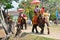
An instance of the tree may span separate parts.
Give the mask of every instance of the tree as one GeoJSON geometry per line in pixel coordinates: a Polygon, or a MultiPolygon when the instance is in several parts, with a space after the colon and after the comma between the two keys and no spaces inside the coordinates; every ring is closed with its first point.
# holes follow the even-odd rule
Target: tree
{"type": "Polygon", "coordinates": [[[36,6],[33,5],[32,7],[31,2],[33,0],[26,0],[28,1],[21,0],[23,1],[19,4],[19,8],[24,8],[25,12],[23,13],[27,13],[26,14],[29,19],[32,19],[34,12],[33,14],[34,8],[36,6]]]}
{"type": "Polygon", "coordinates": [[[19,2],[19,0],[15,0],[13,1],[19,2]]]}
{"type": "Polygon", "coordinates": [[[7,10],[7,14],[8,13],[8,9],[12,8],[14,7],[10,4],[12,3],[8,3],[4,6],[7,6],[3,9],[7,10]]]}
{"type": "Polygon", "coordinates": [[[0,0],[1,5],[0,3],[1,7],[4,6],[5,6],[4,9],[3,14],[5,14],[5,13],[6,8],[8,8],[7,4],[8,5],[10,6],[11,2],[11,0],[0,0]]]}
{"type": "Polygon", "coordinates": [[[34,15],[32,10],[29,11],[29,17],[31,21],[33,17],[33,15],[34,15]]]}
{"type": "MultiPolygon", "coordinates": [[[[43,6],[50,12],[51,16],[50,18],[53,20],[54,19],[55,19],[55,11],[56,11],[56,9],[59,9],[60,12],[60,0],[43,0],[43,6]],[[52,15],[54,15],[54,17],[52,15]],[[52,18],[54,18],[52,19],[52,18]]],[[[31,4],[30,4],[32,0],[27,0],[27,1],[22,0],[22,1],[19,6],[20,6],[19,8],[24,8],[25,9],[25,12],[30,19],[31,16],[29,16],[29,15],[33,15],[34,14],[33,11],[35,6],[33,5],[31,6],[31,4]],[[24,7],[23,5],[25,5],[24,7]],[[32,10],[30,11],[30,10],[32,10]],[[32,12],[31,11],[32,11],[32,12]],[[30,14],[31,13],[31,14],[30,14]],[[28,14],[29,14],[29,15],[28,14]]],[[[42,3],[40,3],[40,7],[42,7],[42,3]]],[[[42,2],[42,0],[40,0],[42,2]]]]}
{"type": "MultiPolygon", "coordinates": [[[[2,11],[1,9],[0,11],[1,11],[1,15],[2,19],[0,19],[4,22],[2,22],[3,28],[7,36],[8,34],[8,33],[6,29],[6,25],[4,24],[6,24],[4,18],[6,17],[3,17],[5,13],[5,9],[7,9],[7,10],[13,7],[11,4],[12,0],[0,0],[0,10],[2,6],[2,5],[6,6],[4,8],[3,14],[2,15],[2,11]]],[[[8,39],[7,38],[7,40],[8,40],[8,39]]]]}

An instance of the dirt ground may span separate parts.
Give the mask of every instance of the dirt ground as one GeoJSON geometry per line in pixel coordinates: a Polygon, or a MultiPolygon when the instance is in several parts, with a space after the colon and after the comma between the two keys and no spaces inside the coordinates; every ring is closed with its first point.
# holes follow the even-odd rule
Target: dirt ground
{"type": "MultiPolygon", "coordinates": [[[[23,29],[25,30],[22,30],[22,33],[31,33],[32,35],[41,36],[49,38],[60,39],[60,25],[54,25],[50,26],[50,34],[48,36],[47,31],[47,27],[46,25],[44,31],[44,35],[42,34],[43,35],[33,33],[31,32],[32,28],[31,24],[30,26],[27,26],[27,30],[23,29]]],[[[6,36],[6,35],[3,29],[0,29],[0,38],[6,36]]],[[[38,30],[40,33],[40,28],[38,26],[38,30]]]]}

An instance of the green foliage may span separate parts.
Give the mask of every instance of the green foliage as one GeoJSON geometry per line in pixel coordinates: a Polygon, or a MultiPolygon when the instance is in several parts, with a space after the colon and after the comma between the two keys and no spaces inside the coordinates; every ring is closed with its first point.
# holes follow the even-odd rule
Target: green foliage
{"type": "Polygon", "coordinates": [[[32,10],[30,11],[29,12],[29,16],[30,20],[32,20],[34,13],[32,10]]]}
{"type": "Polygon", "coordinates": [[[9,9],[14,7],[9,3],[8,3],[4,6],[6,6],[5,9],[9,9]]]}
{"type": "MultiPolygon", "coordinates": [[[[50,18],[51,20],[55,20],[56,19],[56,15],[55,14],[57,8],[60,12],[60,9],[59,4],[60,6],[59,2],[60,4],[60,0],[43,0],[44,5],[43,5],[50,13],[51,14],[50,18]],[[58,6],[59,7],[56,6],[57,4],[58,6]]],[[[26,1],[22,0],[22,1],[19,6],[19,8],[24,8],[25,10],[26,15],[27,15],[31,20],[33,15],[34,15],[33,11],[35,7],[35,5],[32,5],[30,4],[32,0],[28,0],[26,1]],[[29,14],[29,15],[28,16],[28,14],[29,14]]],[[[40,3],[40,7],[42,7],[42,3],[40,3]]]]}
{"type": "Polygon", "coordinates": [[[56,18],[55,12],[54,14],[53,12],[50,16],[50,20],[55,20],[56,18]]]}
{"type": "Polygon", "coordinates": [[[4,5],[8,3],[11,3],[13,1],[11,0],[0,0],[0,4],[1,2],[3,6],[4,5]]]}
{"type": "Polygon", "coordinates": [[[19,6],[19,8],[23,8],[25,10],[24,13],[26,13],[27,17],[32,20],[33,13],[34,7],[35,6],[31,6],[31,1],[33,0],[28,0],[26,1],[22,0],[22,1],[19,6]]]}
{"type": "Polygon", "coordinates": [[[56,14],[55,13],[57,8],[59,12],[60,10],[60,6],[59,8],[60,3],[59,5],[60,0],[45,0],[44,3],[45,6],[44,6],[48,11],[49,9],[50,14],[51,14],[50,18],[51,20],[55,20],[56,18],[56,14]],[[57,6],[58,4],[58,8],[57,6]]]}
{"type": "Polygon", "coordinates": [[[3,8],[8,9],[13,8],[12,4],[11,6],[12,0],[0,0],[1,5],[7,6],[3,8]]]}

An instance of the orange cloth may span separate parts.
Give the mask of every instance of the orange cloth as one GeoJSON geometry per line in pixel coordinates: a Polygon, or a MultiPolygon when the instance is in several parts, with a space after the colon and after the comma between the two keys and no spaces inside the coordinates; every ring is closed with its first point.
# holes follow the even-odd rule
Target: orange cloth
{"type": "Polygon", "coordinates": [[[38,16],[34,15],[33,19],[32,20],[33,25],[34,24],[38,24],[38,16]]]}
{"type": "Polygon", "coordinates": [[[20,16],[18,19],[18,23],[21,23],[22,18],[20,16]]]}
{"type": "Polygon", "coordinates": [[[44,9],[42,9],[40,10],[42,14],[44,13],[44,9]]]}

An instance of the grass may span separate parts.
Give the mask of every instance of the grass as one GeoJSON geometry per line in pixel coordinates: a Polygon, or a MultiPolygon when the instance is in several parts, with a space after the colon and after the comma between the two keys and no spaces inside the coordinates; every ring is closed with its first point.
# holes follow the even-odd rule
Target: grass
{"type": "Polygon", "coordinates": [[[24,36],[26,37],[21,38],[21,40],[57,40],[55,39],[47,38],[38,36],[27,34],[29,35],[24,36]]]}
{"type": "Polygon", "coordinates": [[[50,31],[51,29],[53,32],[57,31],[55,32],[60,31],[60,25],[53,25],[50,27],[50,31]]]}
{"type": "MultiPolygon", "coordinates": [[[[23,33],[21,37],[14,38],[14,35],[11,36],[9,40],[58,40],[56,39],[49,38],[38,36],[29,34],[23,33]]],[[[60,32],[60,25],[54,25],[50,26],[50,28],[51,32],[58,33],[56,32],[60,32]]],[[[29,29],[30,29],[30,28],[29,27],[29,29]]]]}
{"type": "MultiPolygon", "coordinates": [[[[32,35],[31,34],[27,34],[22,37],[14,38],[11,37],[9,40],[16,40],[14,39],[19,40],[56,40],[58,39],[53,39],[44,37],[32,35]]],[[[25,33],[24,32],[24,34],[25,34],[25,33]]]]}
{"type": "MultiPolygon", "coordinates": [[[[15,37],[10,37],[10,39],[8,40],[58,40],[56,39],[55,39],[44,37],[34,35],[23,33],[21,37],[13,38],[15,37]]],[[[50,25],[50,30],[55,33],[59,31],[60,29],[60,25],[52,25],[51,27],[50,25]]]]}

